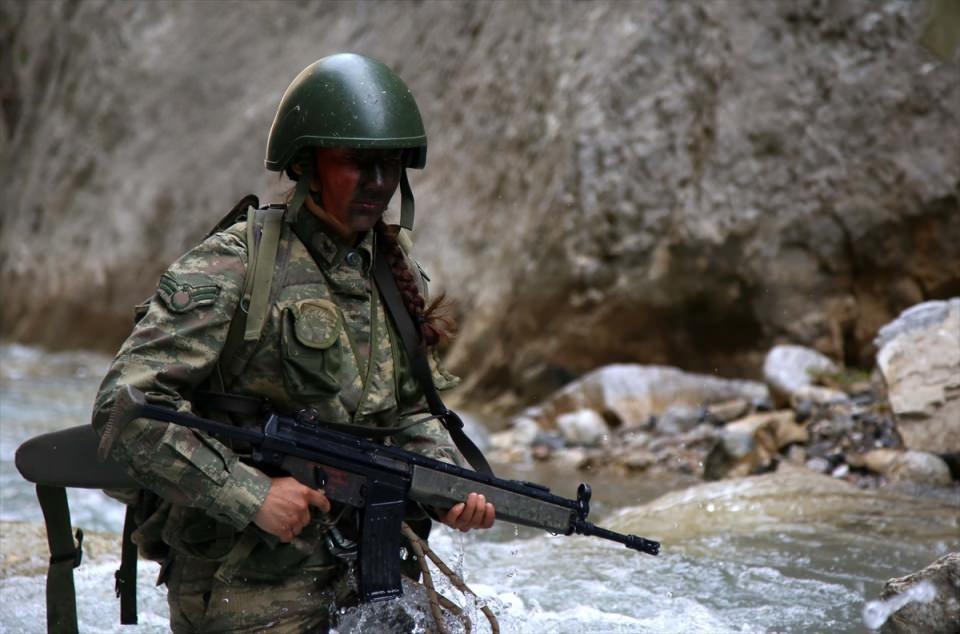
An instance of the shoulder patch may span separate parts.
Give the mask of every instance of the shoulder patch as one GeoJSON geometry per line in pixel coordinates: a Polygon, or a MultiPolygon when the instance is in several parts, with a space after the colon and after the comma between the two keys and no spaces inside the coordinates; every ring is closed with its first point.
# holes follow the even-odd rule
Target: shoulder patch
{"type": "Polygon", "coordinates": [[[207,284],[192,284],[167,272],[162,275],[158,287],[157,294],[168,308],[175,313],[183,313],[188,312],[198,307],[213,305],[220,294],[221,287],[215,283],[207,284]]]}

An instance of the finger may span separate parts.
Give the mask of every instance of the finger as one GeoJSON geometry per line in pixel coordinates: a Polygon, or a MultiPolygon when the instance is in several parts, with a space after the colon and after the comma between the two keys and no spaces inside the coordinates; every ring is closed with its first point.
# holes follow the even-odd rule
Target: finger
{"type": "Polygon", "coordinates": [[[458,503],[449,509],[443,520],[445,523],[455,528],[457,527],[457,523],[466,506],[464,503],[458,503]]]}
{"type": "Polygon", "coordinates": [[[454,527],[463,530],[469,526],[472,517],[474,513],[474,509],[476,502],[476,494],[470,493],[464,503],[461,503],[462,508],[454,523],[454,527]]]}
{"type": "Polygon", "coordinates": [[[489,528],[493,525],[495,518],[495,509],[494,505],[488,502],[486,503],[482,522],[481,524],[482,528],[489,528]]]}
{"type": "Polygon", "coordinates": [[[311,490],[310,500],[310,504],[315,507],[320,509],[322,512],[327,513],[330,511],[331,507],[330,503],[323,490],[311,490]]]}
{"type": "Polygon", "coordinates": [[[482,521],[486,505],[485,496],[477,494],[472,497],[471,503],[468,506],[470,512],[465,522],[468,527],[473,528],[478,527],[482,521]]]}

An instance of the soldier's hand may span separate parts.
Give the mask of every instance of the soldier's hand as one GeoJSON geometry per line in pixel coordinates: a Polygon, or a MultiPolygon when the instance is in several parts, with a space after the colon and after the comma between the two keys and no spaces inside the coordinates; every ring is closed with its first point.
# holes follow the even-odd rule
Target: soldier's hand
{"type": "Polygon", "coordinates": [[[264,502],[254,518],[254,523],[263,530],[277,537],[283,542],[291,542],[311,520],[310,506],[315,507],[326,513],[330,511],[330,503],[323,492],[304,485],[291,477],[272,478],[271,487],[264,502]]]}
{"type": "Polygon", "coordinates": [[[472,529],[481,528],[489,528],[493,525],[495,518],[495,510],[494,505],[486,501],[483,494],[471,493],[465,502],[454,505],[441,519],[442,523],[453,528],[466,532],[472,529]]]}

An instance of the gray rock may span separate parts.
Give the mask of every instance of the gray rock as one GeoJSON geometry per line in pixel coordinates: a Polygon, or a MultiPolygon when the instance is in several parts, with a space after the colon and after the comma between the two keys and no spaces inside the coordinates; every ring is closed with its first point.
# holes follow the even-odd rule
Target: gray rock
{"type": "Polygon", "coordinates": [[[909,482],[937,486],[949,486],[952,481],[950,469],[944,460],[933,454],[914,450],[876,449],[856,458],[859,463],[869,470],[883,475],[893,482],[909,482]]]}
{"type": "Polygon", "coordinates": [[[886,385],[889,403],[897,420],[897,426],[907,448],[939,453],[960,452],[960,297],[946,301],[928,302],[914,307],[906,311],[895,321],[882,328],[876,340],[878,346],[877,363],[886,385]]]}
{"type": "Polygon", "coordinates": [[[609,430],[603,418],[592,409],[582,409],[576,411],[563,414],[557,417],[556,424],[565,441],[567,446],[584,446],[591,447],[607,443],[609,436],[609,430]]]}
{"type": "Polygon", "coordinates": [[[734,399],[732,400],[708,405],[706,408],[707,419],[712,422],[725,423],[743,417],[749,413],[751,406],[751,402],[745,399],[734,399]]]}
{"type": "Polygon", "coordinates": [[[617,420],[627,427],[643,425],[650,417],[659,415],[672,407],[698,408],[710,403],[727,401],[736,398],[752,399],[765,397],[768,392],[763,384],[752,381],[723,379],[707,375],[699,375],[668,367],[621,364],[608,366],[592,371],[548,398],[539,408],[540,418],[538,422],[542,428],[554,428],[558,416],[584,409],[600,412],[604,418],[617,420]]]}
{"type": "Polygon", "coordinates": [[[512,420],[512,429],[516,443],[527,446],[532,444],[536,436],[541,431],[535,420],[526,416],[519,416],[512,420]]]}
{"type": "Polygon", "coordinates": [[[836,373],[839,369],[833,361],[816,350],[796,345],[778,345],[769,351],[764,361],[763,370],[764,379],[775,399],[782,404],[789,403],[796,392],[813,384],[811,373],[820,372],[836,373]]]}
{"type": "Polygon", "coordinates": [[[815,456],[806,461],[805,466],[812,471],[823,474],[830,472],[832,468],[831,463],[825,458],[819,456],[815,456]]]}
{"type": "Polygon", "coordinates": [[[691,430],[697,426],[704,417],[704,408],[700,407],[692,407],[684,405],[672,406],[656,418],[655,430],[662,434],[674,434],[683,433],[691,430]]]}
{"type": "Polygon", "coordinates": [[[658,459],[656,454],[646,449],[631,449],[619,459],[619,463],[630,470],[639,471],[645,470],[656,463],[658,459]]]}
{"type": "Polygon", "coordinates": [[[907,593],[921,584],[928,583],[931,590],[924,593],[929,601],[917,600],[911,601],[896,611],[884,624],[880,630],[881,634],[956,634],[960,625],[960,553],[954,552],[945,555],[922,570],[903,577],[891,579],[884,586],[881,599],[887,601],[907,593]]]}

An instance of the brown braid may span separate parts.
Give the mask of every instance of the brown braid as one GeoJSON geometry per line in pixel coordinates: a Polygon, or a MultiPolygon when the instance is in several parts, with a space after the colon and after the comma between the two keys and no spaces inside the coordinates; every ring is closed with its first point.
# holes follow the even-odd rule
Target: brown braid
{"type": "Polygon", "coordinates": [[[414,323],[419,329],[421,340],[426,347],[430,347],[453,338],[455,323],[448,313],[449,303],[443,294],[427,304],[418,287],[407,262],[407,258],[397,238],[399,227],[386,225],[382,220],[376,226],[378,239],[383,241],[392,273],[400,292],[404,304],[414,323]]]}

